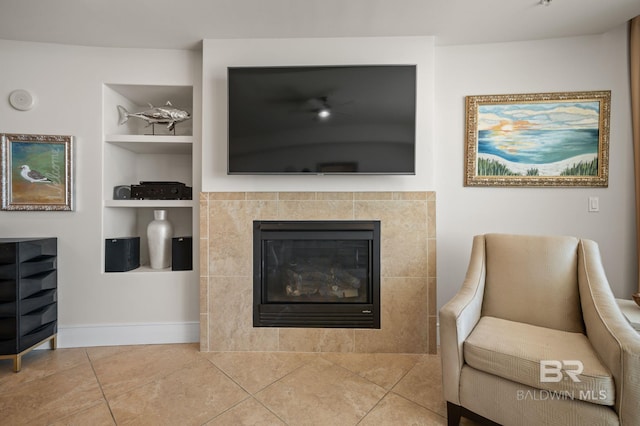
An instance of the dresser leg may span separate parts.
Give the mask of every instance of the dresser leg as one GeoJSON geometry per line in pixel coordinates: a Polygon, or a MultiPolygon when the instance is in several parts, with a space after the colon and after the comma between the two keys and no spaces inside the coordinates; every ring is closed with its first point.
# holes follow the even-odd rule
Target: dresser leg
{"type": "Polygon", "coordinates": [[[22,358],[21,355],[15,355],[13,359],[13,368],[16,373],[20,371],[21,369],[22,358]]]}
{"type": "Polygon", "coordinates": [[[42,340],[35,344],[31,347],[25,350],[18,354],[13,355],[0,355],[0,359],[13,359],[13,368],[14,372],[19,372],[21,369],[22,361],[22,357],[34,349],[41,345],[43,345],[49,341],[50,347],[54,351],[57,347],[57,334],[55,334],[42,340]]]}

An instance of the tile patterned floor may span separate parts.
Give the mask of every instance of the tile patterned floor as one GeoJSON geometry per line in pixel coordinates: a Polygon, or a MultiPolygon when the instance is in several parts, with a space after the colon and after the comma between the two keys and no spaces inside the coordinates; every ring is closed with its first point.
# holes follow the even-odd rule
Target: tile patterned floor
{"type": "Polygon", "coordinates": [[[0,424],[17,425],[323,425],[446,425],[446,409],[442,398],[440,359],[438,355],[392,354],[243,352],[231,353],[200,353],[196,344],[80,348],[34,351],[24,357],[22,371],[13,374],[11,361],[0,360],[0,424]]]}

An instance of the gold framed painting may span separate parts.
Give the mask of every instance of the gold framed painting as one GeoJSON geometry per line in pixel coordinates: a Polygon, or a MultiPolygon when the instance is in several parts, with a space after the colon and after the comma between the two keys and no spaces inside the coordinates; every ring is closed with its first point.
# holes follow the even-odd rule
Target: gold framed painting
{"type": "Polygon", "coordinates": [[[2,210],[41,211],[73,211],[73,137],[56,135],[1,134],[2,198],[2,210]]]}
{"type": "Polygon", "coordinates": [[[609,149],[610,91],[466,96],[466,113],[465,186],[580,187],[608,187],[609,149]]]}

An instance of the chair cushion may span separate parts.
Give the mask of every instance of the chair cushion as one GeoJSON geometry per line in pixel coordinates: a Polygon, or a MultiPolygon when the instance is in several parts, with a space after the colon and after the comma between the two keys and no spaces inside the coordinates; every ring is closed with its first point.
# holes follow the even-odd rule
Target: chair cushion
{"type": "Polygon", "coordinates": [[[555,236],[536,236],[501,234],[485,234],[486,254],[486,280],[483,303],[482,315],[570,332],[584,332],[578,283],[578,239],[573,237],[555,236]]]}
{"type": "Polygon", "coordinates": [[[613,405],[615,400],[615,387],[612,375],[600,360],[584,334],[563,331],[530,325],[492,317],[483,316],[463,345],[465,363],[475,369],[541,390],[547,391],[529,397],[576,399],[604,405],[613,405]],[[576,375],[580,362],[583,367],[582,371],[576,375]],[[562,371],[558,370],[557,366],[562,366],[562,371]],[[541,373],[541,364],[545,365],[541,373]],[[575,374],[575,379],[570,376],[575,374]]]}

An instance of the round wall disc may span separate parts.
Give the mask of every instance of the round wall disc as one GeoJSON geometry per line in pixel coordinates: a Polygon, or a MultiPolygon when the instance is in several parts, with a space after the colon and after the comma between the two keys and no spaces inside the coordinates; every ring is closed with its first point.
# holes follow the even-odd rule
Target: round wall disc
{"type": "Polygon", "coordinates": [[[16,109],[21,111],[25,111],[29,110],[33,107],[35,102],[33,96],[27,91],[22,89],[18,89],[11,92],[9,96],[9,101],[12,107],[16,109]]]}

